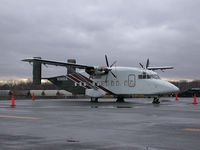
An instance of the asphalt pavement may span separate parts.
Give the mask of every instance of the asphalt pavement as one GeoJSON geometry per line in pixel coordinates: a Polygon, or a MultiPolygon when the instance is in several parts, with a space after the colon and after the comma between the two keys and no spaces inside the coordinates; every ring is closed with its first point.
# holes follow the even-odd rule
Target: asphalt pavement
{"type": "Polygon", "coordinates": [[[98,103],[92,103],[87,99],[67,99],[45,100],[15,100],[16,107],[14,108],[10,107],[11,101],[5,100],[0,100],[0,150],[30,150],[34,149],[41,150],[47,149],[48,150],[79,150],[83,149],[90,150],[119,150],[123,149],[132,150],[200,150],[200,101],[198,97],[197,102],[199,100],[199,104],[193,105],[193,98],[181,98],[177,101],[173,98],[161,98],[161,104],[152,104],[152,99],[140,99],[136,99],[126,99],[126,103],[116,103],[114,99],[100,99],[98,103]]]}

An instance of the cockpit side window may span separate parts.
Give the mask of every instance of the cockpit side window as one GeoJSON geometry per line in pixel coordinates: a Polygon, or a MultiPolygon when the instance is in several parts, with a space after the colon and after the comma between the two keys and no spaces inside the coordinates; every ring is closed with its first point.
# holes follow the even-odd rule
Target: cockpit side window
{"type": "Polygon", "coordinates": [[[147,79],[151,79],[151,76],[147,74],[147,79]]]}
{"type": "Polygon", "coordinates": [[[144,73],[138,75],[138,79],[160,79],[160,77],[156,74],[147,74],[146,72],[142,72],[144,73]]]}
{"type": "Polygon", "coordinates": [[[143,75],[138,75],[138,79],[143,79],[143,75]]]}
{"type": "Polygon", "coordinates": [[[161,78],[157,75],[155,74],[151,76],[153,77],[152,78],[156,79],[160,79],[161,78]]]}
{"type": "Polygon", "coordinates": [[[143,74],[142,78],[145,79],[146,79],[146,74],[143,74]]]}

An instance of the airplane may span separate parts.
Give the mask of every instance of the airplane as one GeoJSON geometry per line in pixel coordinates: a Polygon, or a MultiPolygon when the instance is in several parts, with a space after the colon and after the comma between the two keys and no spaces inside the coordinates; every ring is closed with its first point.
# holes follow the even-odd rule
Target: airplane
{"type": "Polygon", "coordinates": [[[117,61],[114,61],[110,66],[107,56],[105,54],[106,66],[97,66],[85,65],[73,63],[60,62],[56,61],[46,60],[39,58],[24,59],[23,61],[31,63],[37,63],[45,65],[51,65],[65,67],[72,70],[66,75],[49,78],[42,78],[50,80],[53,83],[70,92],[74,94],[84,94],[91,98],[91,102],[98,102],[98,99],[106,95],[112,95],[117,98],[117,102],[124,102],[124,98],[128,98],[132,95],[142,95],[149,96],[153,97],[153,104],[158,104],[160,103],[159,99],[161,95],[166,94],[171,94],[179,92],[179,88],[172,84],[166,81],[161,79],[155,70],[160,70],[162,71],[167,69],[171,69],[175,68],[171,66],[157,67],[150,67],[149,59],[147,59],[146,67],[140,63],[140,67],[122,67],[116,66],[117,61]],[[77,72],[76,69],[80,69],[82,71],[77,72]]]}

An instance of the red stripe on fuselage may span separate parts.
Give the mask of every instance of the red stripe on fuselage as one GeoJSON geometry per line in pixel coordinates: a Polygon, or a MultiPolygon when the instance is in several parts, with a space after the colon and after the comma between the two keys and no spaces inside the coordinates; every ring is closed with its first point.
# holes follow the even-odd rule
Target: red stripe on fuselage
{"type": "MultiPolygon", "coordinates": [[[[96,86],[106,92],[110,94],[111,95],[117,95],[107,89],[100,85],[98,85],[95,83],[96,86]]],[[[79,75],[80,75],[84,78],[91,83],[93,83],[93,81],[83,75],[79,73],[79,75]]]]}
{"type": "MultiPolygon", "coordinates": [[[[74,74],[71,74],[72,76],[78,80],[80,80],[81,84],[83,84],[84,84],[84,82],[81,78],[74,74]]],[[[89,89],[90,89],[92,88],[87,85],[84,86],[84,85],[83,86],[89,89]]]]}
{"type": "Polygon", "coordinates": [[[84,83],[79,80],[81,79],[77,79],[77,78],[72,75],[74,74],[71,74],[67,75],[70,79],[76,81],[74,82],[78,82],[80,84],[81,82],[81,85],[88,89],[92,89],[90,87],[86,85],[85,87],[83,84],[84,83]]]}
{"type": "Polygon", "coordinates": [[[68,77],[79,83],[80,83],[80,81],[72,76],[70,73],[68,76],[67,74],[68,77]]]}
{"type": "Polygon", "coordinates": [[[93,83],[93,81],[79,73],[80,77],[81,76],[88,81],[88,82],[93,83]]]}

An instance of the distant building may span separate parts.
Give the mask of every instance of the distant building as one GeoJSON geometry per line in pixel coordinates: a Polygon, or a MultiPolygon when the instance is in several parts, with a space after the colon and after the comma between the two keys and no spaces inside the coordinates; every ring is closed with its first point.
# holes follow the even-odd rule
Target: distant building
{"type": "Polygon", "coordinates": [[[199,98],[200,94],[200,88],[192,88],[190,89],[189,89],[183,92],[179,93],[179,96],[182,97],[193,97],[195,93],[197,97],[198,96],[199,98]]]}

